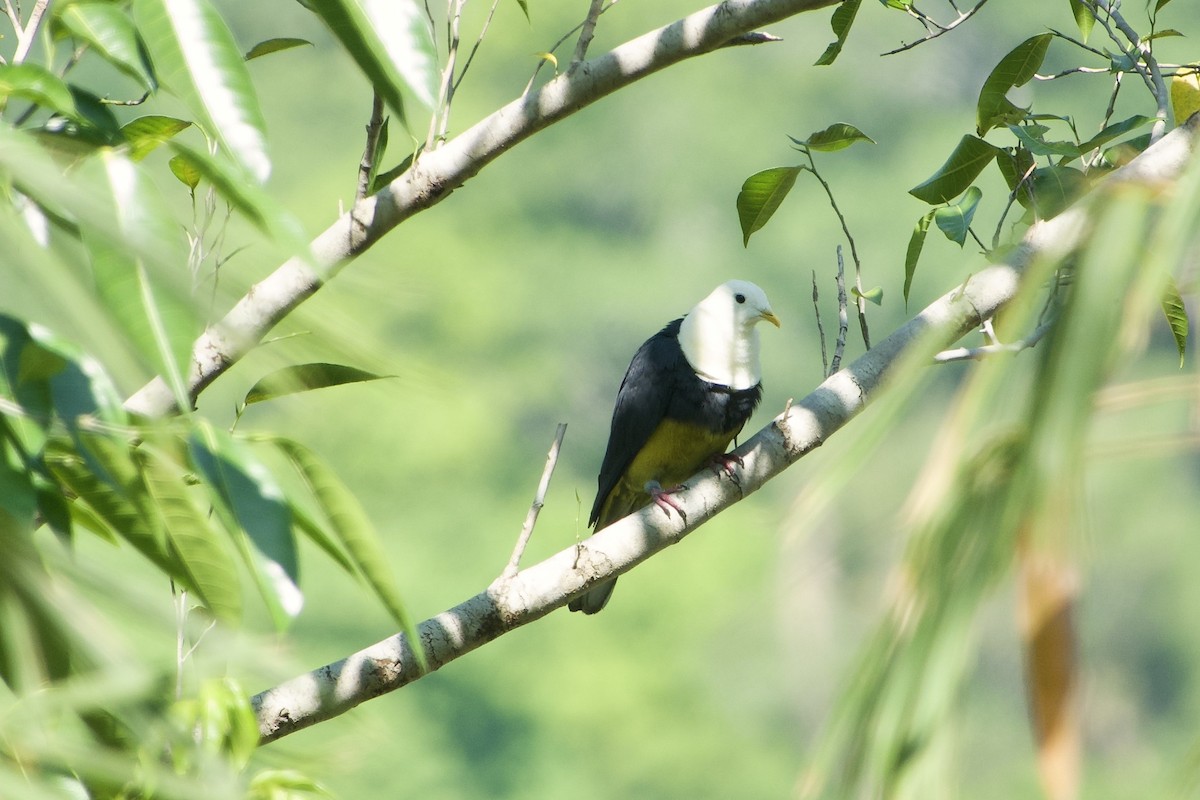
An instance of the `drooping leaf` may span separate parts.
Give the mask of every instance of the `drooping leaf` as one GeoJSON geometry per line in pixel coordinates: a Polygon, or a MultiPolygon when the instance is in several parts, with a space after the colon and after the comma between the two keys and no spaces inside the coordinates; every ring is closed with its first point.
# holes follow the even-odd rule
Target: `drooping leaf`
{"type": "Polygon", "coordinates": [[[313,46],[313,43],[305,39],[285,37],[267,39],[258,43],[245,53],[243,60],[247,61],[267,55],[304,46],[313,46]]]}
{"type": "Polygon", "coordinates": [[[835,61],[843,47],[861,4],[861,0],[843,0],[834,11],[831,18],[831,26],[836,40],[831,42],[823,53],[814,64],[818,66],[829,65],[835,61]]]}
{"type": "Polygon", "coordinates": [[[129,158],[136,162],[141,160],[158,147],[171,140],[174,136],[191,126],[191,122],[166,116],[156,115],[149,115],[135,118],[120,128],[121,133],[127,144],[129,158]]]}
{"type": "Polygon", "coordinates": [[[1113,140],[1147,124],[1153,121],[1153,118],[1142,115],[1135,115],[1124,120],[1107,126],[1095,136],[1079,146],[1080,151],[1085,153],[1102,146],[1113,140]]]}
{"type": "Polygon", "coordinates": [[[193,466],[205,479],[214,508],[228,529],[267,606],[276,627],[282,631],[301,610],[303,597],[297,585],[299,565],[289,509],[282,491],[271,474],[254,453],[227,433],[203,422],[196,426],[188,441],[188,453],[193,466]]]}
{"type": "Polygon", "coordinates": [[[132,21],[120,5],[109,2],[77,2],[65,6],[58,15],[56,21],[75,38],[90,45],[107,61],[119,70],[137,81],[145,90],[155,89],[156,84],[132,21]]]}
{"type": "Polygon", "coordinates": [[[309,363],[281,368],[265,376],[254,384],[245,397],[244,406],[296,393],[357,382],[377,380],[393,376],[381,375],[350,366],[327,363],[309,363]]]}
{"type": "Polygon", "coordinates": [[[19,98],[30,102],[71,119],[77,119],[79,115],[71,91],[63,80],[39,65],[29,63],[15,64],[0,64],[0,98],[19,98]]]}
{"type": "Polygon", "coordinates": [[[168,166],[173,175],[190,190],[194,192],[202,177],[200,169],[184,155],[176,155],[169,160],[168,166]]]}
{"type": "Polygon", "coordinates": [[[1089,37],[1095,22],[1095,17],[1090,7],[1080,0],[1070,0],[1071,10],[1081,35],[1082,40],[1085,44],[1089,37]]]}
{"type": "Polygon", "coordinates": [[[934,213],[934,220],[937,226],[947,238],[963,247],[974,215],[982,195],[981,190],[972,185],[959,202],[936,209],[934,213]]]}
{"type": "Polygon", "coordinates": [[[910,237],[906,252],[905,269],[905,278],[903,288],[903,295],[907,306],[911,287],[920,255],[922,251],[928,230],[937,209],[928,212],[919,218],[910,237]]]}
{"type": "Polygon", "coordinates": [[[1029,185],[1035,165],[1033,155],[1026,149],[1019,146],[1011,150],[1003,149],[997,155],[996,162],[1010,192],[1016,191],[1016,200],[1024,207],[1029,208],[1032,203],[1032,190],[1029,185]]]}
{"type": "Polygon", "coordinates": [[[527,23],[531,23],[527,0],[516,0],[523,13],[527,21],[527,23]]]}
{"type": "Polygon", "coordinates": [[[749,237],[766,224],[793,187],[798,176],[804,168],[800,166],[771,168],[757,173],[746,179],[736,200],[736,205],[743,235],[744,246],[748,244],[749,237]]]}
{"type": "Polygon", "coordinates": [[[986,166],[1003,151],[979,138],[969,135],[964,135],[946,162],[929,179],[909,190],[910,194],[931,205],[946,203],[964,193],[986,166]]]}
{"type": "Polygon", "coordinates": [[[134,19],[146,44],[159,80],[186,103],[208,133],[216,138],[226,153],[238,162],[257,183],[265,181],[270,172],[264,118],[244,61],[231,33],[219,13],[208,0],[133,0],[134,19]]]}
{"type": "Polygon", "coordinates": [[[856,286],[851,286],[850,291],[855,297],[859,297],[878,306],[882,306],[883,292],[882,287],[874,287],[860,292],[856,286]]]}
{"type": "Polygon", "coordinates": [[[845,148],[859,141],[876,142],[856,127],[846,123],[835,123],[821,131],[815,132],[804,140],[799,140],[793,137],[788,137],[796,144],[813,150],[831,152],[845,148]]]}
{"type": "Polygon", "coordinates": [[[982,87],[977,104],[977,133],[981,137],[994,126],[1020,122],[1028,112],[1016,107],[1007,98],[1007,94],[1011,89],[1022,86],[1032,78],[1042,63],[1053,35],[1049,33],[1031,37],[1004,56],[992,71],[982,87]]]}
{"type": "Polygon", "coordinates": [[[1168,283],[1162,301],[1163,312],[1171,329],[1180,359],[1180,367],[1183,367],[1185,358],[1189,327],[1189,319],[1185,303],[1176,284],[1172,278],[1168,275],[1168,283]]]}
{"type": "Polygon", "coordinates": [[[373,87],[401,119],[405,118],[401,89],[406,88],[423,105],[432,108],[436,102],[439,73],[432,39],[422,11],[415,0],[308,0],[307,4],[325,23],[370,81],[373,87]]]}

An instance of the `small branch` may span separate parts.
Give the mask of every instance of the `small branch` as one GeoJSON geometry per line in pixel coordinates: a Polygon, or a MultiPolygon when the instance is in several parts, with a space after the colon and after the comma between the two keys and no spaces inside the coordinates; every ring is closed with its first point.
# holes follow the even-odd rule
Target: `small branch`
{"type": "Polygon", "coordinates": [[[572,62],[568,71],[573,72],[584,60],[593,37],[598,18],[603,11],[604,0],[591,0],[587,16],[580,27],[580,32],[572,62]]]}
{"type": "Polygon", "coordinates": [[[1000,343],[996,338],[989,319],[983,322],[985,335],[992,343],[974,348],[957,348],[943,351],[936,354],[933,359],[935,363],[942,364],[970,360],[979,360],[1002,353],[1017,353],[1036,346],[1045,336],[1052,327],[1054,319],[1049,320],[1041,325],[1027,338],[1010,343],[1000,343]]]}
{"type": "MultiPolygon", "coordinates": [[[[975,14],[986,4],[988,0],[980,0],[975,6],[966,12],[958,12],[959,16],[953,21],[946,25],[939,24],[926,15],[917,12],[919,21],[926,27],[927,36],[882,54],[882,56],[894,55],[914,48],[924,43],[937,38],[951,31],[963,23],[975,14]]],[[[915,13],[915,8],[909,7],[915,13]]]]}
{"type": "Polygon", "coordinates": [[[487,16],[478,36],[458,76],[454,81],[452,88],[454,92],[456,92],[470,67],[476,54],[480,47],[484,39],[492,21],[499,4],[500,0],[493,0],[487,16]]]}
{"type": "Polygon", "coordinates": [[[13,65],[22,63],[27,55],[32,45],[42,17],[48,6],[50,0],[37,0],[23,29],[18,32],[18,43],[11,60],[13,65]]]}
{"type": "Polygon", "coordinates": [[[1117,34],[1117,30],[1124,36],[1131,48],[1130,52],[1136,52],[1141,63],[1134,61],[1134,68],[1142,76],[1157,104],[1156,121],[1152,129],[1150,139],[1152,143],[1157,141],[1165,134],[1169,109],[1169,93],[1156,60],[1152,54],[1152,42],[1143,42],[1139,33],[1130,26],[1119,11],[1118,4],[1112,0],[1083,0],[1095,9],[1095,18],[1106,31],[1113,42],[1124,48],[1126,43],[1117,34]]]}
{"type": "MultiPolygon", "coordinates": [[[[809,169],[824,189],[849,244],[852,258],[855,266],[855,285],[859,293],[856,299],[856,309],[865,348],[869,350],[871,346],[868,326],[866,320],[866,301],[862,295],[861,274],[861,262],[857,252],[855,241],[848,228],[847,223],[835,199],[830,186],[818,172],[811,151],[806,147],[801,150],[807,157],[809,161],[809,169]]],[[[841,251],[840,246],[838,250],[839,270],[841,262],[841,251]]]]}
{"type": "Polygon", "coordinates": [[[848,306],[845,282],[844,263],[841,244],[836,249],[837,265],[836,281],[839,311],[839,329],[834,351],[834,355],[830,367],[830,374],[836,373],[839,369],[844,352],[848,330],[848,306]]]}
{"type": "Polygon", "coordinates": [[[508,564],[501,576],[501,580],[510,580],[518,574],[520,561],[530,539],[540,511],[544,504],[549,484],[556,466],[567,425],[559,422],[555,437],[547,456],[546,463],[535,496],[508,564]]]}
{"type": "Polygon", "coordinates": [[[448,127],[455,87],[453,78],[457,62],[457,56],[460,43],[460,27],[462,10],[465,0],[453,0],[448,14],[447,25],[448,52],[446,64],[442,73],[437,101],[430,122],[430,127],[425,146],[426,153],[436,148],[438,142],[444,141],[448,127]]]}
{"type": "MultiPolygon", "coordinates": [[[[581,22],[559,38],[551,48],[547,52],[552,54],[568,40],[571,36],[580,31],[584,23],[581,22]]],[[[531,89],[541,69],[548,59],[542,58],[538,62],[526,86],[522,96],[526,96],[531,89]]],[[[619,0],[612,0],[602,8],[600,13],[603,14],[612,8],[619,0]]]]}
{"type": "Polygon", "coordinates": [[[373,94],[371,115],[366,128],[366,142],[359,168],[359,176],[356,200],[361,200],[369,194],[374,169],[379,155],[378,151],[383,123],[383,102],[381,96],[376,90],[373,94]]]}
{"type": "Polygon", "coordinates": [[[827,378],[831,373],[829,368],[825,332],[824,332],[819,309],[819,294],[817,280],[815,270],[812,270],[812,299],[819,338],[821,349],[823,371],[822,375],[827,378]]]}

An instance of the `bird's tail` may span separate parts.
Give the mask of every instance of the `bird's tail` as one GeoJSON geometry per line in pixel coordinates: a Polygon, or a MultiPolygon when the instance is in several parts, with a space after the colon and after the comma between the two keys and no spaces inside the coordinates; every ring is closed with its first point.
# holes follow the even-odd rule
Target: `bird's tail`
{"type": "MultiPolygon", "coordinates": [[[[649,496],[626,490],[620,484],[612,490],[599,510],[595,524],[596,532],[638,510],[649,502],[649,496]]],[[[597,585],[578,597],[570,601],[568,606],[571,611],[579,611],[589,615],[599,613],[608,602],[613,591],[617,578],[613,579],[597,585]]]]}
{"type": "Polygon", "coordinates": [[[589,615],[597,613],[605,607],[615,587],[616,577],[610,581],[598,585],[587,592],[570,601],[568,606],[571,611],[578,611],[589,615]]]}

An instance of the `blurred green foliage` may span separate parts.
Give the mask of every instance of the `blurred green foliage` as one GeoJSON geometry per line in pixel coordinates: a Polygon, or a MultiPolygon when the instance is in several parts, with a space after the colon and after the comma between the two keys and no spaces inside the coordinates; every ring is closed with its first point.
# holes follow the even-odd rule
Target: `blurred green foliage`
{"type": "MultiPolygon", "coordinates": [[[[898,12],[867,3],[831,67],[810,67],[829,44],[828,14],[806,14],[770,29],[783,43],[726,49],[662,72],[557,124],[506,154],[439,206],[412,219],[355,262],[200,397],[201,413],[230,426],[247,391],[273,370],[300,362],[346,363],[390,378],[254,403],[239,414],[238,431],[288,435],[327,459],[381,533],[409,614],[421,620],[476,593],[501,571],[529,506],[557,422],[570,424],[562,457],[526,561],[533,562],[581,538],[617,387],[630,354],[644,339],[728,277],[750,278],[765,288],[785,326],[764,336],[765,398],[755,428],[822,379],[810,295],[815,270],[828,322],[840,226],[820,188],[803,176],[769,225],[745,248],[734,201],[745,177],[795,157],[788,140],[845,120],[876,141],[821,160],[863,258],[865,286],[883,286],[885,303],[868,314],[879,339],[906,318],[901,296],[917,309],[986,263],[976,251],[930,236],[910,288],[905,279],[905,245],[926,206],[908,195],[975,125],[978,90],[1004,55],[1046,26],[1073,29],[1070,3],[992,3],[953,33],[895,56],[877,57],[921,32],[898,12]]],[[[800,520],[795,495],[847,452],[838,436],[752,499],[716,519],[689,542],[625,576],[620,598],[594,620],[554,613],[393,694],[252,754],[254,768],[297,766],[342,798],[412,794],[451,798],[778,797],[791,794],[837,696],[893,591],[888,576],[904,549],[904,500],[970,366],[940,366],[841,499],[820,520],[800,520]]],[[[1178,432],[1195,429],[1195,390],[1101,408],[1089,436],[1080,609],[1087,798],[1126,797],[1169,785],[1195,745],[1200,633],[1188,620],[1200,597],[1189,568],[1200,510],[1200,461],[1178,432]]],[[[262,107],[273,169],[266,192],[312,235],[353,200],[371,89],[332,35],[297,3],[217,3],[242,51],[277,36],[314,42],[246,64],[262,107]]],[[[944,755],[957,779],[946,795],[1003,799],[1037,792],[1012,595],[1006,589],[985,599],[952,746],[944,755]]],[[[305,540],[298,555],[305,608],[282,639],[262,605],[246,607],[248,636],[200,642],[205,661],[228,658],[251,692],[354,651],[396,630],[386,607],[366,600],[363,587],[305,540]]],[[[528,22],[517,3],[503,3],[454,104],[450,137],[521,92],[544,52],[580,19],[585,7],[530,3],[528,22]]],[[[0,251],[0,308],[102,352],[125,397],[147,380],[148,368],[124,348],[119,327],[78,296],[46,294],[46,274],[69,260],[19,247],[0,251]]],[[[174,644],[168,587],[127,548],[78,537],[78,560],[97,572],[136,575],[140,601],[159,609],[151,620],[123,620],[166,676],[174,644]]],[[[290,252],[235,216],[225,236],[227,264],[197,282],[201,317],[211,320],[290,252]]],[[[1077,116],[1083,139],[1099,131],[1110,79],[1077,76],[1024,86],[1020,104],[1077,116]]],[[[593,54],[694,9],[677,1],[618,5],[600,18],[593,54]]],[[[1118,383],[1179,373],[1170,327],[1155,319],[1143,349],[1119,366],[1118,383]]],[[[169,211],[189,220],[193,203],[159,150],[148,155],[169,211]]],[[[427,133],[409,108],[410,135],[393,119],[384,171],[408,156],[427,133]]],[[[998,217],[1009,189],[998,175],[984,177],[975,219],[998,217]]],[[[1031,385],[1036,360],[1024,357],[991,402],[999,408],[1031,385]]],[[[1200,11],[1183,1],[1169,6],[1171,27],[1200,31],[1200,11]]],[[[142,108],[113,110],[119,123],[148,113],[184,114],[168,96],[142,108]]],[[[1117,118],[1154,113],[1143,92],[1119,95],[1117,118]]],[[[93,58],[79,71],[98,93],[113,82],[112,70],[93,58]]],[[[1163,60],[1195,61],[1186,38],[1157,41],[1163,60]]],[[[1043,71],[1074,64],[1076,56],[1054,44],[1043,71]]],[[[487,7],[470,6],[462,27],[478,31],[487,7]]]]}

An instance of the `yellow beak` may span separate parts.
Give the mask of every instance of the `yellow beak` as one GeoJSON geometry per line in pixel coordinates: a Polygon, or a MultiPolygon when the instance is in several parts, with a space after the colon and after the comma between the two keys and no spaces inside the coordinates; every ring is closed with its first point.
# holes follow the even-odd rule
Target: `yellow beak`
{"type": "Polygon", "coordinates": [[[780,321],[773,312],[768,310],[761,313],[761,318],[766,321],[769,322],[778,328],[781,327],[780,321]]]}

